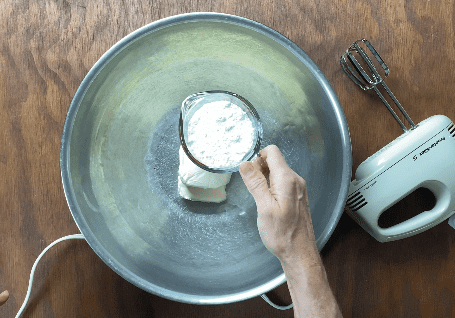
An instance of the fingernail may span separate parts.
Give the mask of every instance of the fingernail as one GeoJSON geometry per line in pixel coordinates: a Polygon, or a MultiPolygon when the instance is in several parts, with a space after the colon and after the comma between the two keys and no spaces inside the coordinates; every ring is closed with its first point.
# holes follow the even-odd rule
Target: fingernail
{"type": "Polygon", "coordinates": [[[254,170],[252,163],[248,162],[244,162],[246,163],[241,164],[239,168],[239,170],[242,175],[247,176],[251,174],[254,170]]]}

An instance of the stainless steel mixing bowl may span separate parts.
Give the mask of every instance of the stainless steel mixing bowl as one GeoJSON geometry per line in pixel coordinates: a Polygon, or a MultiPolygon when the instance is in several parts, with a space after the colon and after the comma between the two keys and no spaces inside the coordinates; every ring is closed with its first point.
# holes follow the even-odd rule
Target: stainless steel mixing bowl
{"type": "Polygon", "coordinates": [[[256,225],[256,204],[243,183],[239,174],[235,172],[227,188],[227,201],[219,204],[192,202],[180,198],[177,191],[177,180],[179,139],[178,130],[179,109],[183,100],[193,93],[211,90],[224,90],[237,93],[249,100],[260,114],[263,126],[263,147],[274,143],[281,149],[290,167],[307,180],[311,212],[318,249],[322,249],[333,231],[343,211],[351,175],[352,156],[348,127],[337,97],[327,80],[311,59],[291,41],[268,27],[241,17],[211,13],[197,13],[170,17],[145,26],[124,38],[103,55],[89,72],[77,91],[70,106],[64,127],[61,148],[61,169],[64,189],[73,218],[90,246],[105,263],[125,279],[148,292],[181,302],[201,304],[217,304],[239,301],[260,295],[283,283],[285,278],[279,262],[262,244],[256,225]]]}

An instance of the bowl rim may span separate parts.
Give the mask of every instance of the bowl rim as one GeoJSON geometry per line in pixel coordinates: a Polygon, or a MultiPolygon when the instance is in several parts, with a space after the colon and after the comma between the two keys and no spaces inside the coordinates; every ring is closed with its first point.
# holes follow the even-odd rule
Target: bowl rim
{"type": "Polygon", "coordinates": [[[284,273],[272,278],[268,282],[250,289],[225,295],[205,296],[177,292],[151,283],[145,282],[129,269],[110,257],[110,255],[97,240],[81,213],[73,190],[69,164],[70,143],[73,125],[77,114],[78,108],[92,82],[103,68],[120,52],[132,43],[141,37],[166,27],[192,21],[208,21],[229,23],[244,27],[263,34],[280,44],[288,50],[302,62],[312,72],[330,100],[337,120],[340,133],[343,152],[342,157],[343,163],[342,182],[334,210],[325,229],[316,243],[320,251],[324,246],[333,232],[343,212],[351,179],[352,159],[352,151],[349,131],[346,119],[337,96],[328,80],[312,59],[299,47],[280,33],[254,20],[230,14],[211,12],[194,12],[170,16],[147,24],[129,34],[120,40],[101,56],[85,76],[77,90],[70,104],[63,128],[60,152],[60,163],[62,183],[68,206],[77,226],[94,252],[115,272],[134,285],[148,292],[164,298],[180,302],[194,304],[225,304],[249,299],[265,293],[284,283],[286,279],[284,273]]]}

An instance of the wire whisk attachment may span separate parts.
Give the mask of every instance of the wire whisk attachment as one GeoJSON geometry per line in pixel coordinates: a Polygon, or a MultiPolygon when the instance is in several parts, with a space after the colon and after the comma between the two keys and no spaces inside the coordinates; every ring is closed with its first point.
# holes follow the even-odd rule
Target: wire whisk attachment
{"type": "Polygon", "coordinates": [[[378,88],[377,85],[381,84],[389,96],[401,112],[412,127],[413,130],[416,126],[397,99],[385,83],[384,79],[389,75],[390,71],[388,67],[369,41],[365,39],[361,39],[352,44],[341,57],[340,62],[342,68],[351,79],[360,87],[365,90],[373,89],[406,133],[408,130],[401,120],[397,115],[378,88]],[[360,42],[364,43],[370,54],[372,55],[384,72],[384,78],[381,76],[372,60],[366,51],[359,44],[360,42]],[[356,57],[357,55],[362,61],[362,65],[356,57]]]}

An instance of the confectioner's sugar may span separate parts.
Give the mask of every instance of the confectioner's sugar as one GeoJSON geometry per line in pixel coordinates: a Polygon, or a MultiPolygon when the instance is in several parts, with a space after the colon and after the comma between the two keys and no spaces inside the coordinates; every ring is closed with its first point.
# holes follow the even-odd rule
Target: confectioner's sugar
{"type": "Polygon", "coordinates": [[[246,113],[238,106],[227,101],[216,101],[204,105],[194,113],[188,124],[188,139],[187,146],[192,155],[207,166],[213,168],[220,168],[231,167],[239,164],[253,145],[255,129],[252,122],[246,113]]]}

